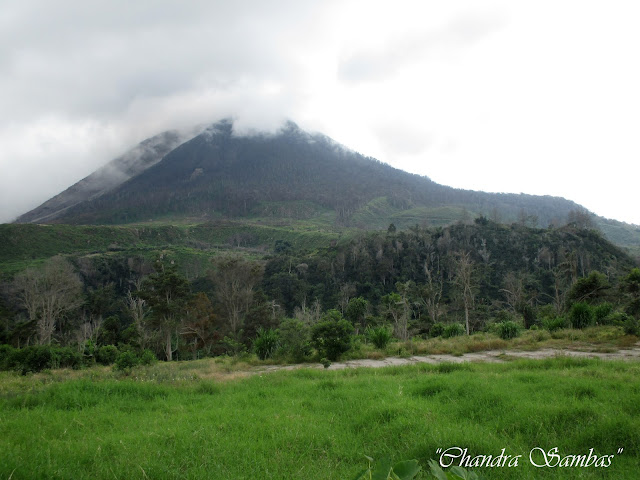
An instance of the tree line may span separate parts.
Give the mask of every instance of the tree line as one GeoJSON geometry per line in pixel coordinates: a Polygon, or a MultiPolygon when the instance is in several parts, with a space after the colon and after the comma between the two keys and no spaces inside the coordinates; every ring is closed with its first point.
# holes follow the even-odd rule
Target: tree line
{"type": "Polygon", "coordinates": [[[257,260],[235,253],[212,256],[210,269],[205,276],[187,279],[168,255],[151,262],[138,257],[52,257],[39,268],[26,269],[2,287],[0,342],[17,348],[35,345],[58,345],[72,349],[95,361],[98,349],[111,345],[119,352],[151,352],[165,360],[198,358],[253,350],[264,358],[279,351],[298,361],[314,353],[333,360],[349,346],[345,339],[359,336],[369,340],[394,337],[400,340],[440,335],[467,334],[500,326],[508,336],[519,328],[564,328],[610,323],[622,326],[630,333],[636,333],[640,311],[640,271],[632,259],[591,230],[569,225],[560,229],[533,229],[520,225],[502,226],[481,217],[473,223],[434,229],[415,227],[405,231],[374,232],[310,253],[297,252],[288,242],[278,241],[269,257],[257,260]]]}

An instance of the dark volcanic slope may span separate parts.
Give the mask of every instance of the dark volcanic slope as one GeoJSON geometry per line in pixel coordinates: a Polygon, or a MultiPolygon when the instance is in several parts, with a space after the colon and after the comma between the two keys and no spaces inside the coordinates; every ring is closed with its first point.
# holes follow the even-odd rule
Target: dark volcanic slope
{"type": "MultiPolygon", "coordinates": [[[[580,208],[574,203],[560,198],[523,195],[495,194],[458,190],[437,184],[427,178],[400,171],[378,161],[348,150],[324,136],[308,134],[290,122],[277,135],[234,136],[231,122],[224,121],[211,126],[202,133],[167,153],[160,161],[108,191],[103,190],[49,218],[40,215],[40,220],[70,223],[123,223],[167,216],[200,216],[207,219],[216,216],[240,217],[254,213],[269,202],[293,202],[336,210],[338,222],[348,225],[350,215],[373,199],[386,196],[392,206],[400,210],[424,206],[455,205],[468,207],[475,212],[489,214],[494,208],[506,219],[515,219],[520,211],[537,216],[542,226],[555,217],[564,219],[570,210],[580,208]]],[[[33,221],[34,216],[24,215],[19,221],[33,221]]]]}
{"type": "Polygon", "coordinates": [[[24,214],[17,219],[16,223],[43,223],[50,222],[64,215],[68,209],[83,202],[90,200],[112,190],[127,180],[142,172],[159,161],[168,153],[193,135],[176,131],[167,131],[146,140],[124,154],[44,203],[38,207],[24,214]]]}

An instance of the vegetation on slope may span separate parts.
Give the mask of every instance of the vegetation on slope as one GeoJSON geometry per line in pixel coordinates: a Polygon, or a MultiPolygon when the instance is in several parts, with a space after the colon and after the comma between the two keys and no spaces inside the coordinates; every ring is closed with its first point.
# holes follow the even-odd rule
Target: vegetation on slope
{"type": "Polygon", "coordinates": [[[570,211],[579,208],[575,203],[559,198],[487,193],[458,190],[437,184],[426,178],[400,171],[378,161],[350,151],[321,135],[310,135],[290,123],[277,135],[234,136],[231,122],[221,122],[170,152],[161,161],[109,192],[69,208],[55,221],[70,223],[128,223],[171,215],[213,218],[222,215],[229,217],[247,217],[262,209],[261,205],[277,202],[290,205],[283,214],[305,218],[314,215],[314,211],[327,208],[335,212],[338,224],[353,224],[352,215],[376,198],[385,197],[390,206],[399,211],[422,207],[459,206],[469,208],[488,216],[494,214],[506,221],[514,221],[523,213],[545,226],[554,220],[562,221],[570,211]],[[308,208],[299,208],[302,201],[308,208]]]}
{"type": "MultiPolygon", "coordinates": [[[[338,242],[312,232],[281,230],[276,227],[252,226],[253,241],[236,236],[233,241],[265,245],[266,250],[239,248],[240,256],[211,245],[210,241],[228,236],[224,225],[139,228],[136,239],[146,243],[121,248],[114,244],[106,254],[77,253],[45,260],[41,267],[27,268],[3,284],[0,293],[0,340],[15,346],[58,343],[83,353],[92,346],[116,346],[119,351],[152,349],[159,358],[189,358],[242,352],[260,347],[265,359],[282,347],[293,358],[303,360],[313,354],[313,347],[331,362],[351,347],[351,336],[392,335],[401,341],[487,331],[498,332],[504,338],[516,337],[521,330],[535,328],[553,331],[570,326],[581,329],[593,325],[613,325],[637,335],[640,306],[636,286],[640,284],[633,260],[594,231],[572,228],[537,230],[515,225],[508,227],[480,218],[473,223],[433,229],[413,228],[407,231],[374,232],[338,242]],[[302,250],[287,239],[306,239],[319,248],[302,250]],[[159,296],[165,285],[186,286],[159,296]],[[167,247],[154,243],[174,240],[167,247]],[[271,237],[271,232],[286,234],[280,238],[271,237]]],[[[131,228],[83,227],[99,234],[100,241],[113,240],[116,234],[131,235],[131,228]]],[[[42,232],[70,229],[66,227],[13,226],[42,232]]]]}

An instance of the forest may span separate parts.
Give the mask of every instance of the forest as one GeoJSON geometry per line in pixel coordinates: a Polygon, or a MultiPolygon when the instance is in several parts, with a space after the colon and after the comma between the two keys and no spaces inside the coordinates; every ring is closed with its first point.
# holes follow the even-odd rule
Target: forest
{"type": "Polygon", "coordinates": [[[508,339],[527,329],[554,330],[602,325],[618,325],[628,334],[637,335],[640,315],[640,272],[637,261],[603,238],[599,232],[573,223],[560,228],[537,229],[518,224],[502,225],[483,217],[437,229],[417,226],[399,231],[392,223],[386,231],[362,232],[344,241],[327,241],[321,248],[296,249],[289,240],[278,240],[262,255],[246,247],[204,251],[207,268],[198,275],[186,274],[170,249],[153,259],[114,251],[109,255],[58,255],[3,279],[0,298],[2,368],[34,371],[55,366],[79,367],[96,363],[125,365],[156,360],[184,360],[251,352],[263,359],[274,358],[291,362],[315,360],[335,361],[359,341],[383,346],[390,341],[491,332],[508,339]]]}

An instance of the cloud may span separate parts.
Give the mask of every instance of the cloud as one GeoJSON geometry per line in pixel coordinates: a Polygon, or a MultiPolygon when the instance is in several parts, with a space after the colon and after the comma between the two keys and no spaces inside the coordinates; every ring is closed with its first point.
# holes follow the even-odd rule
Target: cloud
{"type": "Polygon", "coordinates": [[[446,2],[359,0],[236,0],[139,0],[127,2],[108,0],[6,0],[0,11],[0,221],[7,221],[46,200],[145,139],[165,130],[234,117],[238,131],[276,130],[285,118],[307,129],[320,131],[351,148],[443,183],[460,187],[561,195],[577,200],[593,197],[590,182],[599,183],[598,207],[615,198],[607,212],[628,210],[619,217],[640,223],[630,185],[615,189],[621,177],[609,172],[628,171],[640,154],[637,143],[640,71],[632,60],[640,35],[634,23],[640,8],[631,3],[615,2],[603,9],[589,3],[453,0],[446,2]],[[581,182],[567,182],[564,171],[586,171],[581,182]],[[513,164],[536,165],[525,174],[510,174],[513,164]],[[607,169],[581,169],[579,165],[600,165],[606,159],[607,169]],[[614,196],[626,191],[627,199],[614,196]]]}
{"type": "Polygon", "coordinates": [[[206,85],[224,91],[256,78],[277,81],[296,77],[283,38],[273,32],[290,32],[289,23],[309,20],[313,10],[308,7],[298,7],[292,2],[270,2],[271,9],[263,2],[240,2],[232,9],[227,2],[138,2],[126,7],[109,2],[31,2],[15,13],[17,23],[0,37],[0,42],[5,48],[2,85],[13,94],[3,99],[19,120],[31,118],[43,111],[63,111],[71,115],[116,116],[139,98],[155,98],[174,95],[206,85]]]}
{"type": "Polygon", "coordinates": [[[285,118],[294,116],[304,74],[304,54],[313,54],[319,20],[324,21],[327,4],[279,0],[273,2],[251,1],[138,1],[126,4],[120,2],[63,0],[54,3],[41,0],[24,0],[3,6],[0,35],[0,165],[5,174],[0,179],[0,221],[8,221],[52,196],[141,141],[164,130],[212,122],[224,117],[236,117],[239,130],[261,129],[274,130],[285,118]]]}
{"type": "Polygon", "coordinates": [[[400,154],[414,155],[419,154],[424,154],[427,149],[433,144],[433,138],[429,132],[419,128],[419,126],[407,126],[400,122],[394,122],[392,123],[384,123],[375,127],[374,131],[382,147],[387,153],[387,155],[400,154]]]}
{"type": "Polygon", "coordinates": [[[504,15],[501,11],[483,12],[478,11],[461,13],[450,20],[443,26],[397,37],[373,50],[366,48],[350,55],[339,64],[339,75],[342,80],[349,82],[362,82],[379,81],[387,77],[392,76],[406,65],[413,65],[417,62],[424,62],[433,56],[443,52],[448,55],[453,50],[468,47],[501,28],[505,25],[504,15]]]}

